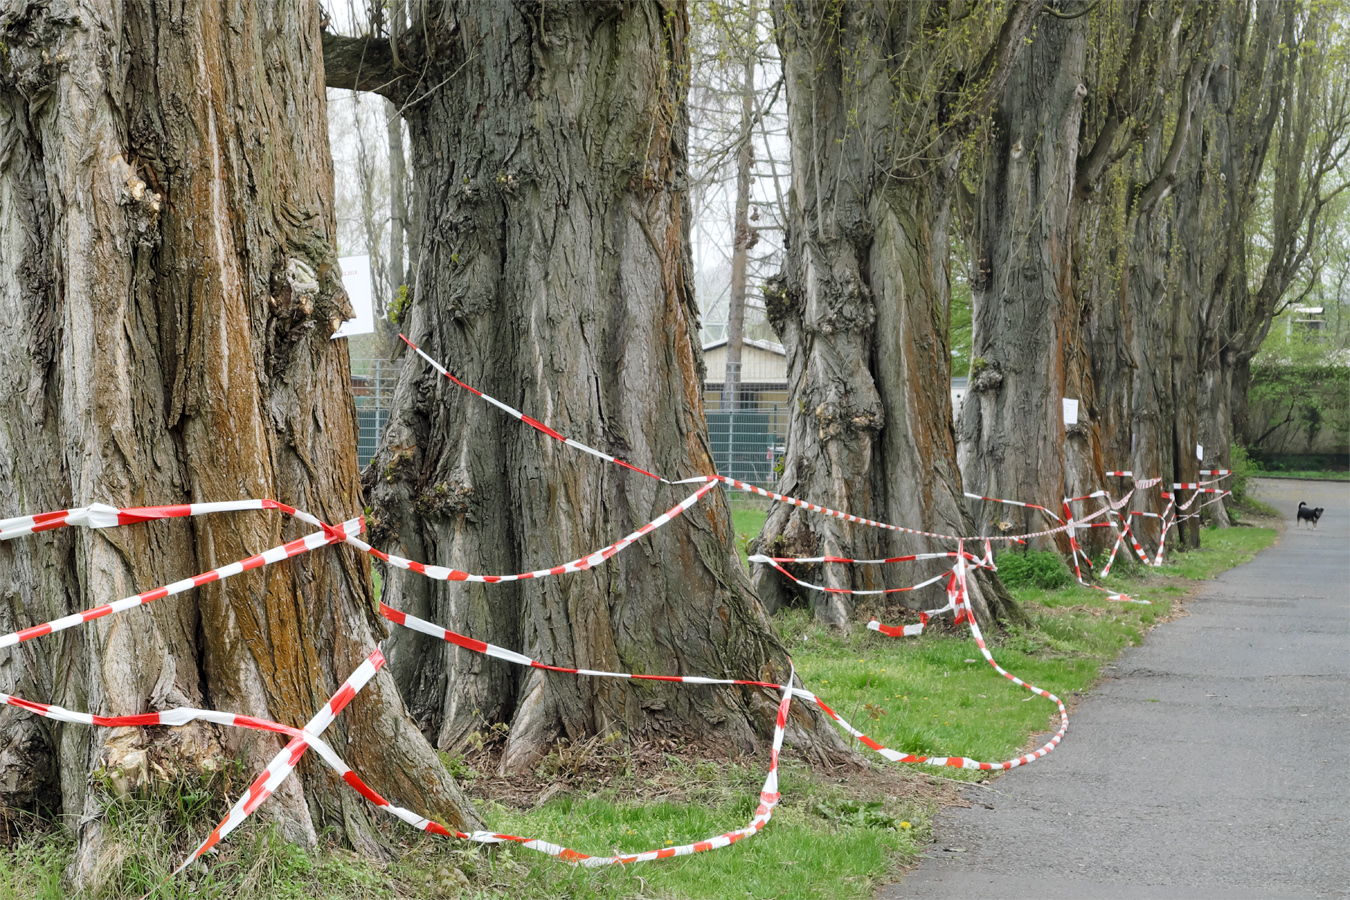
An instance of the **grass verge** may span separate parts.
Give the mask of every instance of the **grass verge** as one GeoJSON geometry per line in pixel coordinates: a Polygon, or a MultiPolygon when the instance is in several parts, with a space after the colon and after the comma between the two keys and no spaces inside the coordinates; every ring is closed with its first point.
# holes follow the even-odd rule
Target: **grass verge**
{"type": "MultiPolygon", "coordinates": [[[[209,864],[154,896],[288,897],[342,900],[371,897],[626,898],[867,897],[916,858],[930,836],[931,818],[942,805],[957,802],[953,782],[985,778],[987,773],[880,764],[871,770],[828,773],[807,768],[789,745],[781,762],[782,802],[764,832],[733,847],[680,860],[596,870],[573,868],[521,848],[507,847],[487,853],[389,828],[394,860],[382,865],[333,848],[308,855],[278,840],[268,825],[245,826],[209,864]]],[[[726,757],[715,748],[600,741],[556,748],[533,773],[506,779],[481,774],[491,770],[490,734],[478,756],[447,756],[448,766],[478,805],[489,829],[544,838],[587,852],[635,851],[701,839],[741,826],[751,817],[767,761],[726,757]]],[[[786,610],[775,619],[806,685],[872,738],[903,751],[1000,761],[1041,743],[1055,716],[1053,706],[990,671],[967,632],[929,631],[915,639],[891,639],[858,627],[848,636],[813,624],[805,610],[786,610]]],[[[1014,592],[1032,618],[1032,626],[991,636],[992,654],[1010,672],[1072,702],[1125,647],[1138,643],[1151,626],[1178,614],[1178,603],[1202,581],[1249,558],[1275,538],[1270,528],[1204,530],[1201,551],[1171,555],[1168,565],[1155,570],[1118,565],[1106,585],[1154,604],[1150,606],[1109,602],[1103,593],[1075,585],[1051,590],[1042,571],[1014,592]]],[[[105,896],[139,896],[176,862],[179,848],[204,834],[196,808],[172,817],[115,802],[105,824],[126,831],[135,848],[105,896]],[[192,835],[164,826],[192,821],[192,835]]],[[[59,831],[27,837],[0,852],[0,898],[70,896],[63,872],[72,861],[73,839],[59,831]]],[[[754,509],[741,507],[735,529],[752,534],[754,509]]],[[[900,609],[872,610],[891,624],[905,618],[900,609]]],[[[166,795],[147,799],[182,811],[184,801],[166,795]]]]}
{"type": "Polygon", "coordinates": [[[1255,473],[1255,477],[1296,480],[1301,479],[1350,481],[1350,471],[1340,470],[1260,470],[1255,473]]]}
{"type": "Polygon", "coordinates": [[[758,536],[762,529],[766,520],[770,501],[755,496],[738,493],[734,494],[729,492],[728,497],[730,505],[736,547],[743,565],[748,565],[748,543],[758,536]]]}

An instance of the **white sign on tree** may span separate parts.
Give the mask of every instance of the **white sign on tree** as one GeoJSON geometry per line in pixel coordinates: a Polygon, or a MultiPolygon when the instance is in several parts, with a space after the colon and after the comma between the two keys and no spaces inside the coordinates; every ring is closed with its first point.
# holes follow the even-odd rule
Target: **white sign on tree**
{"type": "Polygon", "coordinates": [[[332,337],[336,339],[374,332],[373,294],[369,255],[342,258],[338,260],[341,269],[344,288],[355,311],[355,317],[344,322],[332,337]]]}

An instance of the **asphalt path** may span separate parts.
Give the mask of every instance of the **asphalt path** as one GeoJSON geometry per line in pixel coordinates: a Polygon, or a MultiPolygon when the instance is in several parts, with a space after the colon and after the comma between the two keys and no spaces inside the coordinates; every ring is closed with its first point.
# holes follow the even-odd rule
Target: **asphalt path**
{"type": "Polygon", "coordinates": [[[878,893],[882,900],[964,898],[1216,898],[1350,898],[1350,523],[1350,483],[1264,480],[1253,491],[1290,520],[1278,542],[1248,563],[1218,577],[1186,605],[1189,615],[1151,630],[1142,645],[1125,652],[1103,682],[1079,703],[1063,743],[1048,757],[963,794],[972,806],[942,815],[935,828],[935,842],[916,871],[878,893]],[[1293,515],[1300,499],[1327,509],[1316,531],[1297,526],[1293,515]]]}

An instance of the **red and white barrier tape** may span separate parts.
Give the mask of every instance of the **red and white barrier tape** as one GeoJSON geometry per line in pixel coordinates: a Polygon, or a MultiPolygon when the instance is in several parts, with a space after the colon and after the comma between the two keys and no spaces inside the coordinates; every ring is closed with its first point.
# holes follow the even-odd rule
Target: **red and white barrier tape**
{"type": "Polygon", "coordinates": [[[966,498],[1022,507],[1040,510],[1053,520],[1059,522],[1064,522],[1061,518],[1045,507],[1037,504],[1005,499],[988,497],[968,492],[963,492],[966,498]]]}
{"type": "Polygon", "coordinates": [[[196,721],[204,721],[219,725],[265,731],[294,736],[300,735],[299,729],[256,717],[188,707],[178,707],[155,712],[116,716],[105,716],[70,710],[58,705],[41,703],[0,692],[0,703],[16,707],[53,720],[75,724],[112,728],[158,726],[177,727],[196,721]]]}
{"type": "MultiPolygon", "coordinates": [[[[932,617],[942,614],[950,610],[955,610],[958,617],[964,614],[957,603],[953,584],[956,576],[954,569],[938,577],[947,579],[947,603],[941,608],[919,611],[920,622],[901,626],[888,626],[874,618],[867,623],[867,628],[892,637],[904,637],[917,636],[923,632],[932,617]]],[[[960,622],[958,618],[953,622],[960,622]]]]}
{"type": "MultiPolygon", "coordinates": [[[[876,521],[774,492],[721,475],[699,477],[673,482],[674,484],[698,482],[708,478],[716,479],[740,491],[755,494],[849,522],[892,531],[954,542],[969,541],[984,541],[1021,542],[1025,539],[1052,535],[1064,532],[1069,528],[1066,524],[1048,530],[1017,535],[979,535],[963,536],[930,532],[876,521]]],[[[1094,518],[1099,512],[1088,518],[1094,518]]]]}
{"type": "Polygon", "coordinates": [[[1128,538],[1139,559],[1146,565],[1150,565],[1150,561],[1140,542],[1130,527],[1128,519],[1117,512],[1113,512],[1113,517],[1117,522],[1122,535],[1128,538]]]}
{"type": "MultiPolygon", "coordinates": [[[[811,692],[801,689],[794,689],[794,694],[816,704],[845,731],[889,761],[983,770],[1006,770],[1025,765],[1045,756],[1059,744],[1067,730],[1068,724],[1067,710],[1061,700],[1053,694],[1021,680],[999,666],[987,648],[976,618],[969,610],[965,559],[959,559],[954,569],[955,593],[949,604],[966,613],[963,620],[967,621],[982,655],[997,672],[1018,685],[1055,703],[1060,713],[1061,726],[1054,736],[1044,745],[1031,753],[1004,762],[984,762],[964,757],[932,757],[915,754],[905,754],[885,747],[851,725],[811,692]]],[[[889,629],[882,632],[893,635],[899,630],[903,636],[912,633],[899,629],[889,629]]]]}
{"type": "Polygon", "coordinates": [[[347,543],[393,566],[418,573],[437,580],[488,583],[510,582],[558,575],[587,570],[601,563],[672,520],[691,507],[717,485],[711,481],[660,516],[619,540],[586,556],[549,568],[517,574],[485,575],[468,573],[451,568],[426,564],[383,552],[353,536],[346,539],[347,543]]]}
{"type": "MultiPolygon", "coordinates": [[[[1127,529],[1122,529],[1119,523],[1119,511],[1128,504],[1139,489],[1137,486],[1119,499],[1114,499],[1108,491],[1100,490],[1077,498],[1064,498],[1064,509],[1069,521],[1081,527],[1087,518],[1075,522],[1068,504],[1103,497],[1106,505],[1093,514],[1106,513],[1107,521],[1103,523],[1096,523],[1088,527],[1114,527],[1117,531],[1117,538],[1100,577],[1107,576],[1127,529]]],[[[1073,530],[1069,530],[1069,537],[1074,560],[1076,578],[1082,586],[1105,593],[1109,601],[1152,605],[1150,600],[1135,598],[1086,581],[1083,577],[1079,563],[1079,556],[1092,569],[1093,565],[1089,556],[1077,543],[1073,530]]],[[[1142,553],[1142,549],[1131,535],[1131,539],[1138,551],[1142,553]]]]}
{"type": "Polygon", "coordinates": [[[244,500],[148,507],[118,508],[96,503],[86,507],[9,518],[0,520],[0,540],[8,540],[25,535],[43,532],[69,526],[80,526],[98,529],[168,518],[187,517],[223,512],[275,509],[294,515],[297,510],[269,499],[244,500]]]}
{"type": "Polygon", "coordinates": [[[355,696],[374,676],[385,660],[380,650],[376,648],[349,676],[329,700],[270,762],[211,833],[172,874],[178,874],[237,827],[263,802],[267,799],[294,769],[314,738],[320,735],[355,696]]]}
{"type": "Polygon", "coordinates": [[[517,652],[472,638],[389,606],[380,602],[380,614],[388,620],[471,651],[518,665],[562,673],[586,676],[671,682],[701,685],[738,685],[777,688],[776,683],[759,681],[706,677],[638,674],[565,667],[543,663],[517,652]]]}
{"type": "Polygon", "coordinates": [[[357,776],[321,741],[313,741],[314,748],[345,781],[373,804],[419,829],[430,833],[484,843],[512,842],[570,863],[587,867],[598,867],[684,856],[728,846],[759,832],[769,820],[781,796],[778,784],[778,764],[791,696],[794,676],[790,670],[787,685],[768,685],[784,692],[778,708],[771,747],[770,766],[761,790],[759,804],[746,827],[693,843],[656,849],[634,854],[620,854],[608,856],[586,854],[543,840],[487,831],[464,832],[450,829],[402,807],[394,806],[370,788],[357,776]]]}
{"type": "Polygon", "coordinates": [[[784,576],[799,586],[822,592],[838,594],[866,596],[882,595],[914,591],[932,584],[946,577],[947,573],[942,573],[919,583],[904,587],[880,589],[856,589],[836,588],[819,585],[800,579],[788,572],[785,568],[772,558],[761,556],[753,556],[748,561],[767,564],[771,566],[784,576]]]}
{"type": "MultiPolygon", "coordinates": [[[[782,685],[783,697],[779,704],[769,756],[768,773],[761,788],[759,805],[747,826],[693,843],[630,854],[590,855],[551,842],[488,831],[453,831],[401,807],[395,807],[369,788],[335,757],[328,763],[341,772],[346,769],[343,779],[374,804],[424,831],[484,843],[513,842],[572,864],[593,868],[680,857],[728,846],[758,833],[771,818],[782,794],[778,787],[778,759],[783,747],[783,732],[787,725],[787,710],[792,698],[792,676],[790,672],[786,685],[782,685]]],[[[324,752],[316,742],[315,749],[324,752]]]]}
{"type": "Polygon", "coordinates": [[[443,366],[410,341],[405,335],[399,334],[400,338],[439,373],[457,385],[540,432],[569,446],[611,463],[636,472],[658,481],[669,483],[666,479],[563,435],[547,425],[525,414],[511,406],[476,389],[458,379],[443,366]]]}
{"type": "Polygon", "coordinates": [[[858,564],[889,564],[893,563],[948,558],[955,558],[957,554],[953,552],[934,552],[879,559],[856,559],[834,556],[810,557],[772,557],[760,555],[753,555],[748,558],[749,562],[778,563],[816,564],[825,563],[858,564]]]}
{"type": "MultiPolygon", "coordinates": [[[[174,583],[12,633],[0,636],[0,648],[11,646],[30,639],[66,629],[98,618],[117,613],[206,584],[214,582],[331,544],[352,538],[364,528],[364,517],[358,517],[336,527],[324,526],[324,530],[255,555],[174,583]]],[[[261,507],[240,507],[252,509],[261,507]]],[[[111,527],[99,525],[92,527],[111,527]]]]}

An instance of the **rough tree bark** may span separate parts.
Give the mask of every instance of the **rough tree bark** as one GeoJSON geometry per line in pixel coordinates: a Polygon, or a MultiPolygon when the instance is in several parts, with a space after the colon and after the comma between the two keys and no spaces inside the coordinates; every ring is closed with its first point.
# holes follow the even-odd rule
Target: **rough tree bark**
{"type": "MultiPolygon", "coordinates": [[[[1196,239],[1196,211],[1176,200],[1176,184],[1194,176],[1198,162],[1205,91],[1216,68],[1211,47],[1216,18],[1211,6],[1168,3],[1156,11],[1141,3],[1134,13],[1137,23],[1146,18],[1159,21],[1150,37],[1152,51],[1142,63],[1121,71],[1129,86],[1120,104],[1109,104],[1103,134],[1084,158],[1098,167],[1100,189],[1083,195],[1076,279],[1083,298],[1105,465],[1133,470],[1137,478],[1162,476],[1167,491],[1172,481],[1196,481],[1197,411],[1193,373],[1200,346],[1195,323],[1202,302],[1194,287],[1181,282],[1204,277],[1198,269],[1186,267],[1185,242],[1196,239]]],[[[1165,506],[1156,489],[1137,496],[1133,508],[1156,513],[1165,506]]],[[[1147,543],[1159,536],[1155,518],[1131,523],[1147,543]]],[[[1193,542],[1198,534],[1190,524],[1183,533],[1193,542]]]]}
{"type": "MultiPolygon", "coordinates": [[[[1101,485],[1103,467],[1094,412],[1094,394],[1073,278],[1073,203],[1085,85],[1086,17],[1042,16],[1034,41],[1021,55],[993,113],[988,142],[984,143],[979,185],[965,216],[972,257],[972,371],[958,426],[958,461],[967,490],[982,495],[1040,504],[1058,512],[1061,498],[1087,493],[1101,485]],[[1080,402],[1077,422],[1066,427],[1062,419],[1062,398],[1080,402]]],[[[1017,533],[1045,529],[1047,517],[1035,510],[971,501],[984,533],[1000,533],[999,522],[1010,521],[1017,533]]],[[[1067,553],[1068,538],[1060,534],[1054,543],[1067,553]]]]}
{"type": "MultiPolygon", "coordinates": [[[[77,4],[10,3],[0,22],[0,378],[0,507],[12,513],[106,503],[119,506],[272,497],[336,523],[361,511],[346,352],[328,337],[348,311],[334,259],[331,161],[326,138],[317,4],[302,0],[237,9],[213,2],[165,10],[151,4],[88,0],[77,4]]],[[[6,692],[103,714],[131,714],[180,705],[210,707],[303,725],[383,634],[373,611],[367,562],[342,549],[328,549],[5,651],[0,679],[6,692]]],[[[5,631],[71,613],[248,556],[309,530],[272,514],[246,513],[99,531],[71,530],[0,545],[6,577],[0,604],[5,631]]],[[[159,731],[63,726],[7,706],[0,718],[0,777],[6,805],[58,808],[78,834],[77,880],[96,884],[115,857],[91,771],[126,766],[131,784],[147,777],[146,758],[181,772],[234,756],[256,771],[281,747],[275,735],[206,726],[159,731]]],[[[391,675],[382,674],[362,692],[329,732],[338,751],[387,796],[448,822],[471,823],[474,816],[405,711],[391,675]]],[[[291,839],[312,845],[320,829],[334,829],[361,851],[379,850],[365,801],[309,759],[264,809],[291,839]]]]}
{"type": "MultiPolygon", "coordinates": [[[[426,202],[409,336],[468,382],[578,440],[672,478],[714,471],[703,419],[698,331],[689,270],[685,116],[686,16],[682,3],[540,5],[445,3],[418,7],[399,54],[418,72],[413,79],[370,74],[380,62],[377,41],[326,37],[329,84],[380,87],[403,103],[411,134],[416,194],[426,202]]],[[[402,375],[384,445],[368,472],[376,541],[416,558],[475,572],[512,573],[557,563],[601,547],[666,510],[687,493],[563,447],[454,387],[414,359],[402,375]]],[[[788,662],[736,559],[727,503],[715,493],[672,523],[595,569],[563,577],[492,585],[435,583],[390,572],[384,585],[389,604],[554,664],[643,673],[784,678],[788,662]]],[[[420,724],[444,748],[493,723],[510,723],[501,768],[527,768],[556,741],[606,733],[712,739],[727,747],[750,748],[771,731],[773,699],[757,692],[549,675],[477,656],[449,645],[395,635],[390,662],[420,724]]],[[[825,749],[843,748],[836,736],[797,706],[797,738],[825,749]]]]}
{"type": "MultiPolygon", "coordinates": [[[[785,70],[793,167],[786,271],[766,298],[769,318],[786,345],[792,405],[781,491],[866,517],[943,533],[970,534],[974,527],[964,510],[949,391],[947,232],[962,135],[993,104],[1042,4],[1013,3],[1001,28],[963,18],[955,8],[927,3],[834,4],[779,1],[772,6],[785,70]]],[[[784,507],[772,510],[760,539],[774,554],[872,557],[933,548],[933,544],[784,507]]],[[[915,574],[880,575],[875,568],[830,564],[811,579],[834,587],[866,589],[915,574]]],[[[976,612],[983,620],[1015,618],[1021,613],[996,579],[980,578],[972,591],[976,612]]],[[[817,619],[847,628],[853,608],[851,595],[812,593],[817,619]]],[[[771,608],[787,599],[788,589],[776,572],[758,572],[755,586],[771,608]]]]}

